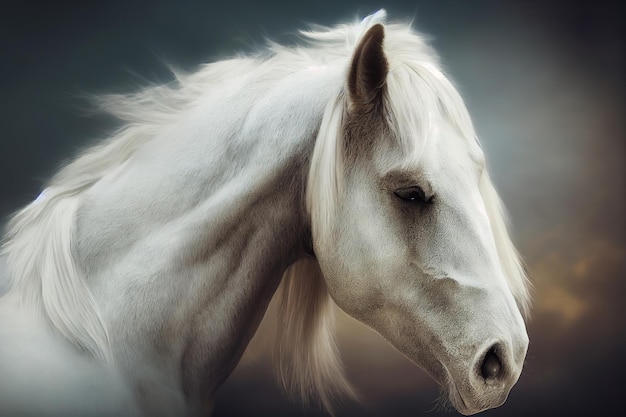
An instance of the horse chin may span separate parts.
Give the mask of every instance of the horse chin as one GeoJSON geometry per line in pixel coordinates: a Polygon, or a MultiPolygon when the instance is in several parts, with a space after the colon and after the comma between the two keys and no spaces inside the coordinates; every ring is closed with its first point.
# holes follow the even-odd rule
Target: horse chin
{"type": "Polygon", "coordinates": [[[460,414],[467,415],[472,415],[484,411],[481,409],[476,409],[469,406],[468,405],[454,384],[452,383],[453,387],[447,389],[448,395],[448,399],[451,404],[460,414]]]}
{"type": "Polygon", "coordinates": [[[438,407],[443,410],[450,410],[453,408],[462,415],[473,415],[493,407],[487,407],[481,406],[464,397],[459,389],[453,378],[446,367],[442,364],[441,369],[443,375],[441,379],[435,378],[436,381],[440,384],[442,391],[438,402],[438,407]]]}
{"type": "Polygon", "coordinates": [[[448,386],[444,390],[447,394],[447,399],[451,406],[463,415],[473,415],[484,411],[493,408],[500,406],[504,401],[500,404],[496,404],[489,406],[474,402],[474,403],[464,398],[460,390],[456,386],[452,379],[449,380],[448,386]]]}
{"type": "Polygon", "coordinates": [[[464,399],[446,366],[442,362],[439,361],[435,362],[431,362],[431,368],[429,369],[420,365],[420,367],[428,373],[441,387],[441,392],[437,402],[436,409],[443,411],[450,411],[453,409],[464,415],[472,415],[484,411],[484,409],[471,407],[464,399]]]}

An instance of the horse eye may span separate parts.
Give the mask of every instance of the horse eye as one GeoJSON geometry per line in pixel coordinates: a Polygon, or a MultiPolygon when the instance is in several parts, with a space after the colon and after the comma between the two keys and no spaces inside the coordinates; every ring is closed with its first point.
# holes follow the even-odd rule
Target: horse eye
{"type": "Polygon", "coordinates": [[[422,189],[418,186],[412,186],[410,187],[402,188],[395,191],[394,194],[401,199],[407,202],[418,203],[430,203],[433,197],[427,197],[422,189]]]}

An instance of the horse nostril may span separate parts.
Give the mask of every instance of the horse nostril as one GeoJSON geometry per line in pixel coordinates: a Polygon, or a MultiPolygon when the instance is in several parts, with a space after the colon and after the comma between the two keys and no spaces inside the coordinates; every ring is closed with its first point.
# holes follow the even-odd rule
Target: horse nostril
{"type": "Polygon", "coordinates": [[[480,369],[482,377],[486,380],[493,379],[500,377],[502,370],[502,364],[493,346],[487,353],[484,358],[480,369]]]}

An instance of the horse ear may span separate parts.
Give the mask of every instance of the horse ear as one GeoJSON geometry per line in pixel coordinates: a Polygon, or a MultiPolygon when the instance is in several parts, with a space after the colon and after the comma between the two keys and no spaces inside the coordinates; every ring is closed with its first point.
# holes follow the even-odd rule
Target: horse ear
{"type": "Polygon", "coordinates": [[[381,103],[382,91],[388,72],[388,65],[386,57],[383,50],[384,28],[382,24],[375,24],[364,34],[359,44],[356,48],[352,60],[348,80],[348,87],[350,100],[356,107],[365,110],[373,110],[381,103]]]}

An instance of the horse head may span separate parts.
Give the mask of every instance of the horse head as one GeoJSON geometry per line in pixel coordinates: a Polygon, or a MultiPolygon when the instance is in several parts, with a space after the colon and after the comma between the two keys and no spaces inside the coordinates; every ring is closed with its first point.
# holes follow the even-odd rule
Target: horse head
{"type": "Polygon", "coordinates": [[[462,413],[470,414],[501,405],[520,375],[529,342],[522,313],[527,308],[528,296],[524,274],[506,231],[497,198],[487,174],[484,157],[461,98],[440,70],[430,63],[412,59],[399,48],[411,43],[390,39],[388,54],[384,25],[377,23],[367,28],[354,50],[346,76],[345,93],[329,112],[338,120],[321,129],[313,156],[307,191],[314,250],[331,297],[347,313],[375,329],[405,355],[429,373],[448,392],[451,403],[462,413]]]}

